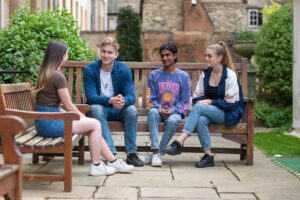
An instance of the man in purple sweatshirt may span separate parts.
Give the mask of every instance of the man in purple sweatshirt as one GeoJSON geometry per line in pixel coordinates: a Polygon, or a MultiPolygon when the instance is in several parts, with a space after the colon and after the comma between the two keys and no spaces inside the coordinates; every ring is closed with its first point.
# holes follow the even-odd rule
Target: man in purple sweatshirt
{"type": "Polygon", "coordinates": [[[190,105],[190,79],[188,74],[176,67],[177,57],[177,47],[172,43],[166,43],[161,46],[159,50],[162,62],[164,67],[151,72],[149,76],[146,94],[146,101],[148,110],[148,126],[150,134],[152,154],[141,155],[140,158],[146,164],[151,164],[153,166],[161,166],[162,162],[161,155],[164,155],[163,149],[168,145],[168,143],[175,133],[178,127],[178,123],[185,117],[186,112],[190,105]],[[165,122],[165,130],[159,146],[158,142],[158,128],[159,122],[165,122]]]}

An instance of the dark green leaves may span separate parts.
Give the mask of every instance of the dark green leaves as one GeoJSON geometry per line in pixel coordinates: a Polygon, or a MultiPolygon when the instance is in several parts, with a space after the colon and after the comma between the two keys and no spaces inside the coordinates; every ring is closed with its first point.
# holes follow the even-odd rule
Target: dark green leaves
{"type": "Polygon", "coordinates": [[[45,48],[50,41],[54,39],[58,39],[67,43],[69,47],[69,60],[95,60],[95,54],[87,47],[87,42],[81,39],[79,35],[80,30],[76,25],[76,21],[70,13],[65,9],[59,11],[57,7],[54,11],[37,11],[33,13],[30,10],[29,3],[26,3],[25,6],[16,11],[10,19],[10,27],[7,29],[0,29],[0,70],[26,70],[30,73],[22,74],[0,74],[0,79],[1,83],[20,82],[24,81],[26,77],[35,81],[36,77],[36,73],[43,58],[45,48]]]}
{"type": "Polygon", "coordinates": [[[291,12],[291,5],[286,5],[281,7],[270,15],[266,24],[261,27],[257,35],[256,42],[255,51],[256,61],[258,68],[258,75],[262,80],[264,84],[263,87],[271,92],[269,93],[273,98],[273,103],[275,99],[275,101],[280,102],[280,104],[287,105],[291,104],[292,100],[292,22],[290,18],[291,12]]]}
{"type": "Polygon", "coordinates": [[[132,8],[128,6],[129,7],[123,7],[119,9],[117,23],[118,23],[117,30],[117,39],[120,46],[118,60],[123,61],[142,61],[143,59],[143,52],[141,42],[141,24],[140,19],[137,13],[134,12],[132,8]]]}

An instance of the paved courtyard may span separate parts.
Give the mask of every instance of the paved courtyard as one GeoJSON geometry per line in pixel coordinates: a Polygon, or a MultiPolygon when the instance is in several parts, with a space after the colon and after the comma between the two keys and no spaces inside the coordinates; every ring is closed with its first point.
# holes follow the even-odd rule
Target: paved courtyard
{"type": "MultiPolygon", "coordinates": [[[[184,153],[176,157],[168,156],[163,157],[163,167],[155,168],[150,166],[146,166],[141,168],[135,168],[130,174],[116,174],[111,176],[97,177],[92,177],[88,176],[90,162],[89,153],[87,152],[84,166],[78,166],[75,159],[73,162],[73,189],[71,193],[63,192],[63,182],[23,182],[23,199],[28,200],[73,199],[135,199],[139,200],[170,199],[178,199],[237,200],[300,200],[300,180],[272,163],[260,150],[255,149],[253,166],[246,166],[243,161],[239,161],[239,155],[219,154],[215,154],[215,167],[200,169],[194,167],[194,163],[200,159],[200,154],[192,153],[184,153]]],[[[63,170],[63,163],[62,158],[56,158],[46,163],[42,161],[39,165],[31,165],[31,154],[23,155],[24,171],[28,172],[31,171],[55,172],[63,170]]],[[[212,136],[213,146],[236,146],[237,144],[224,139],[219,135],[212,136]]],[[[192,136],[186,145],[199,145],[198,137],[192,136]]],[[[149,137],[140,135],[137,142],[141,144],[145,143],[149,144],[149,137]]],[[[123,135],[114,135],[117,142],[123,142],[123,135]]],[[[118,153],[117,157],[125,159],[126,155],[123,153],[118,153]]]]}

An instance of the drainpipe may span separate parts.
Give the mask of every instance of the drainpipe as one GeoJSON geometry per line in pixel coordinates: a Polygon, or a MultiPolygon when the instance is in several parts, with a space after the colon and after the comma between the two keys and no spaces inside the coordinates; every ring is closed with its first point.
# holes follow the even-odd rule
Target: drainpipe
{"type": "Polygon", "coordinates": [[[142,23],[143,13],[143,6],[144,0],[140,0],[140,17],[142,23]]]}
{"type": "Polygon", "coordinates": [[[4,21],[5,23],[5,7],[4,3],[5,5],[5,0],[1,0],[1,17],[0,15],[1,23],[0,21],[1,25],[0,23],[0,28],[4,28],[5,24],[4,21]]]}

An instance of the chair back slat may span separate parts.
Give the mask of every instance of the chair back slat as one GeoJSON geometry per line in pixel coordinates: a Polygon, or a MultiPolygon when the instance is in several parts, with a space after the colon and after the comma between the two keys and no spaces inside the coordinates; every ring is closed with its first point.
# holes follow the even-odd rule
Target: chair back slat
{"type": "MultiPolygon", "coordinates": [[[[28,111],[34,111],[34,103],[31,94],[31,87],[29,83],[21,83],[19,84],[0,84],[1,91],[0,92],[4,95],[0,98],[5,102],[1,103],[1,105],[5,105],[2,109],[1,107],[2,112],[0,113],[1,115],[5,114],[5,109],[12,109],[28,111]]],[[[30,120],[26,119],[25,122],[28,128],[34,126],[34,120],[30,120]]]]}

